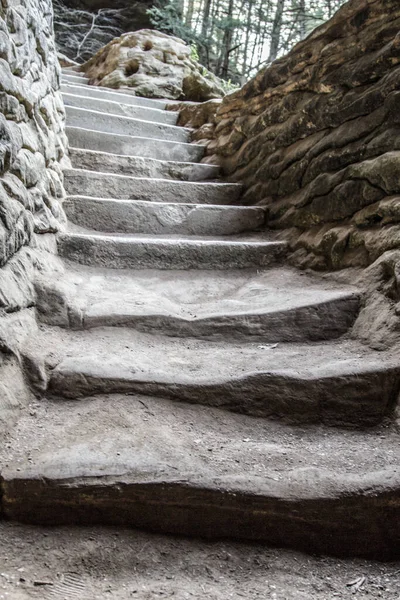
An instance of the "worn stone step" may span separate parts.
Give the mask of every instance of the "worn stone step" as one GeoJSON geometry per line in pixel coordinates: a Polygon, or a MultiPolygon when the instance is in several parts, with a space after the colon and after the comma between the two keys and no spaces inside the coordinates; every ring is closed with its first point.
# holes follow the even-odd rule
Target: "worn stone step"
{"type": "Polygon", "coordinates": [[[64,83],[69,83],[78,85],[83,86],[88,86],[89,84],[89,79],[83,74],[76,72],[75,71],[72,75],[71,73],[64,72],[62,73],[61,82],[64,83]]]}
{"type": "Polygon", "coordinates": [[[217,340],[258,340],[262,343],[297,342],[334,339],[344,334],[352,325],[359,310],[359,294],[352,288],[339,289],[320,278],[311,275],[301,274],[290,268],[270,269],[262,272],[251,269],[243,271],[119,271],[87,267],[70,264],[64,276],[52,281],[46,278],[36,280],[36,303],[42,320],[48,324],[77,329],[107,326],[125,326],[146,332],[179,337],[192,337],[217,340]]]}
{"type": "Polygon", "coordinates": [[[355,427],[376,425],[393,410],[400,388],[400,368],[397,358],[392,355],[371,350],[355,342],[343,340],[300,344],[265,344],[242,342],[212,341],[189,338],[184,339],[153,335],[126,328],[110,327],[71,332],[57,328],[40,342],[35,340],[36,345],[42,344],[46,354],[50,351],[50,376],[49,389],[52,393],[74,398],[101,393],[137,393],[171,398],[261,417],[279,417],[290,422],[313,423],[321,422],[329,425],[355,427]]]}
{"type": "Polygon", "coordinates": [[[91,129],[67,126],[66,131],[71,146],[78,148],[104,152],[127,156],[136,156],[161,160],[171,161],[194,162],[200,160],[204,154],[204,147],[200,145],[142,137],[115,134],[102,132],[91,129]]]}
{"type": "Polygon", "coordinates": [[[77,69],[76,67],[72,66],[68,67],[62,67],[61,70],[62,74],[71,75],[75,75],[82,78],[86,78],[86,75],[82,72],[78,70],[77,69]]]}
{"type": "Polygon", "coordinates": [[[175,125],[178,117],[177,113],[151,108],[126,104],[121,101],[113,101],[72,94],[63,92],[64,105],[72,107],[83,108],[93,111],[115,115],[119,115],[151,122],[175,125]]]}
{"type": "Polygon", "coordinates": [[[156,202],[227,205],[237,201],[243,188],[240,184],[205,182],[192,182],[163,179],[151,179],[143,177],[131,177],[127,176],[81,169],[65,169],[64,174],[64,186],[69,195],[79,195],[83,193],[87,196],[98,197],[100,190],[102,198],[109,198],[125,200],[143,200],[156,202]]]}
{"type": "Polygon", "coordinates": [[[64,80],[61,85],[61,91],[64,92],[88,97],[121,102],[135,106],[154,108],[159,110],[163,110],[167,107],[167,102],[162,100],[143,98],[135,95],[129,90],[120,90],[89,85],[85,82],[70,82],[64,80]]]}
{"type": "Polygon", "coordinates": [[[190,141],[191,134],[191,130],[181,127],[137,119],[94,111],[83,108],[79,108],[66,106],[66,113],[68,126],[74,127],[89,128],[93,130],[114,134],[153,138],[153,139],[174,141],[186,143],[190,141]]]}
{"type": "Polygon", "coordinates": [[[161,160],[146,158],[139,156],[127,156],[77,148],[70,147],[69,152],[70,157],[73,167],[81,169],[139,177],[170,179],[174,179],[184,181],[194,181],[213,180],[219,177],[219,167],[200,163],[189,163],[166,160],[161,160]]]}
{"type": "Polygon", "coordinates": [[[71,222],[88,229],[111,233],[180,234],[202,236],[220,236],[236,234],[261,228],[265,220],[265,210],[259,207],[219,206],[195,204],[174,203],[97,198],[80,196],[70,196],[64,201],[63,206],[68,217],[71,222]]]}
{"type": "Polygon", "coordinates": [[[262,267],[276,263],[286,253],[286,243],[267,241],[257,236],[249,237],[238,236],[227,239],[176,235],[172,236],[106,234],[71,227],[71,231],[58,235],[58,249],[61,256],[81,264],[122,269],[130,268],[139,269],[221,269],[262,267]]]}
{"type": "Polygon", "coordinates": [[[398,456],[399,432],[386,429],[353,433],[316,427],[290,427],[249,417],[226,414],[222,411],[174,403],[149,397],[114,395],[76,401],[53,402],[42,400],[32,411],[26,411],[2,452],[3,467],[1,482],[4,515],[8,520],[47,525],[113,525],[207,538],[229,538],[260,541],[314,553],[374,557],[381,560],[398,557],[400,545],[400,473],[398,456]]]}

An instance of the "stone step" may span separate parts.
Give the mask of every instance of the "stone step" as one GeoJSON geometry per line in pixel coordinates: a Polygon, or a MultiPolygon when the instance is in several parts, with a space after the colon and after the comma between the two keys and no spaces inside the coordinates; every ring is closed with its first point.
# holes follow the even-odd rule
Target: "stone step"
{"type": "Polygon", "coordinates": [[[69,150],[70,159],[74,168],[83,169],[100,172],[112,173],[122,175],[162,179],[172,179],[184,181],[196,181],[213,180],[218,178],[220,170],[218,166],[199,163],[189,163],[165,160],[161,160],[146,158],[139,156],[127,156],[77,148],[70,147],[69,150]]]}
{"type": "Polygon", "coordinates": [[[192,337],[216,340],[258,340],[263,343],[298,342],[335,339],[342,335],[352,326],[359,309],[359,294],[353,289],[340,289],[315,276],[298,273],[290,268],[271,269],[261,272],[254,270],[234,271],[121,271],[91,268],[70,264],[64,276],[55,280],[42,279],[36,281],[37,304],[43,321],[49,324],[75,329],[108,326],[124,326],[151,333],[180,337],[192,337]]]}
{"type": "Polygon", "coordinates": [[[400,544],[400,472],[398,462],[399,433],[388,428],[355,433],[318,427],[290,427],[249,417],[226,414],[219,410],[183,405],[149,397],[115,395],[75,401],[40,401],[32,411],[26,411],[2,452],[2,497],[4,515],[7,520],[46,525],[111,525],[206,538],[229,538],[261,541],[274,546],[284,546],[308,552],[373,557],[383,560],[398,556],[400,544]]]}
{"type": "Polygon", "coordinates": [[[64,104],[67,106],[87,109],[93,111],[115,115],[125,116],[131,118],[171,125],[176,125],[178,114],[157,109],[131,105],[120,102],[81,96],[64,92],[63,95],[64,104]]]}
{"type": "Polygon", "coordinates": [[[64,183],[67,194],[75,196],[84,193],[85,196],[98,197],[100,190],[102,198],[108,198],[126,200],[143,200],[156,202],[227,205],[238,200],[243,187],[239,184],[206,182],[192,182],[163,179],[151,179],[143,177],[132,177],[80,169],[65,169],[64,174],[64,183]]]}
{"type": "Polygon", "coordinates": [[[127,200],[97,198],[80,196],[69,196],[64,202],[63,207],[70,221],[75,224],[88,229],[110,233],[177,234],[202,236],[218,236],[233,235],[260,228],[265,220],[265,210],[257,207],[224,206],[127,200]]]}
{"type": "Polygon", "coordinates": [[[108,267],[119,269],[204,269],[238,269],[270,266],[282,258],[286,251],[286,243],[268,241],[256,236],[251,237],[211,238],[179,235],[175,236],[131,235],[98,233],[71,226],[71,231],[58,235],[58,249],[61,256],[84,265],[108,267]]]}
{"type": "Polygon", "coordinates": [[[160,160],[171,161],[194,162],[200,160],[204,154],[204,147],[200,145],[133,136],[115,134],[102,132],[91,129],[67,126],[66,131],[70,145],[77,148],[116,154],[126,156],[136,156],[160,160]]]}
{"type": "Polygon", "coordinates": [[[80,73],[74,72],[73,74],[64,72],[62,73],[61,82],[64,83],[68,83],[83,86],[89,85],[89,79],[84,75],[80,73]]]}
{"type": "Polygon", "coordinates": [[[64,81],[61,85],[61,91],[72,94],[94,98],[120,102],[134,106],[138,106],[152,108],[160,110],[164,110],[167,106],[167,102],[162,100],[143,98],[132,94],[132,91],[128,90],[119,90],[89,85],[85,82],[72,82],[64,81]]]}
{"type": "Polygon", "coordinates": [[[217,341],[175,338],[149,334],[126,328],[110,327],[71,332],[57,328],[40,342],[47,354],[51,348],[49,390],[54,394],[72,398],[108,393],[138,393],[196,403],[260,417],[279,417],[290,422],[311,423],[321,422],[329,425],[355,427],[376,425],[393,410],[400,388],[400,367],[397,359],[382,352],[373,351],[352,341],[320,342],[301,344],[262,345],[258,343],[217,341]]]}
{"type": "Polygon", "coordinates": [[[82,72],[78,70],[77,69],[76,67],[72,66],[70,67],[62,67],[61,72],[63,73],[61,74],[72,75],[76,75],[77,77],[86,78],[86,75],[82,72]]]}
{"type": "Polygon", "coordinates": [[[94,111],[76,107],[66,106],[66,113],[68,126],[86,128],[107,133],[133,136],[153,138],[159,140],[163,140],[182,142],[186,143],[190,141],[191,134],[191,130],[181,127],[170,125],[157,123],[94,111]]]}

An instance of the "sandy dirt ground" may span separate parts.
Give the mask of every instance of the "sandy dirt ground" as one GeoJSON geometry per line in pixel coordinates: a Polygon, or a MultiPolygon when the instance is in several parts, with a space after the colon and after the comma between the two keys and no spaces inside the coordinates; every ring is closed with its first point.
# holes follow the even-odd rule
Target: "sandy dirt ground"
{"type": "Polygon", "coordinates": [[[382,563],[356,559],[342,560],[337,558],[308,556],[292,551],[228,542],[208,542],[156,535],[130,530],[118,530],[110,528],[41,528],[2,522],[0,526],[0,600],[17,600],[41,599],[70,600],[76,599],[87,600],[143,600],[172,598],[176,600],[210,600],[247,599],[298,600],[373,599],[400,600],[400,562],[382,563]]]}

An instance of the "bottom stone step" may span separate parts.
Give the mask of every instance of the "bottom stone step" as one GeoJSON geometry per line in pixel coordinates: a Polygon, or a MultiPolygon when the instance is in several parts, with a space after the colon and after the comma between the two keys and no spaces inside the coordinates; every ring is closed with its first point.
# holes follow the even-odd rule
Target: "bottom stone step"
{"type": "Polygon", "coordinates": [[[388,429],[357,434],[314,428],[296,428],[206,409],[139,397],[113,396],[80,402],[42,402],[23,418],[1,458],[6,466],[2,473],[3,512],[7,519],[37,524],[104,524],[135,527],[160,532],[215,538],[232,538],[262,541],[273,545],[286,546],[310,552],[390,558],[400,554],[400,472],[398,456],[399,433],[388,429]],[[46,430],[37,426],[44,421],[46,430]]]}

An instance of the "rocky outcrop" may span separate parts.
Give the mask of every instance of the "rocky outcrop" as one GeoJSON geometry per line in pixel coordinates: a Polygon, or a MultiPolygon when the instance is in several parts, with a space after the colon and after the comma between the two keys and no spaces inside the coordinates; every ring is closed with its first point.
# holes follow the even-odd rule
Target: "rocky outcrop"
{"type": "Polygon", "coordinates": [[[114,88],[121,88],[128,87],[135,90],[136,95],[153,98],[182,99],[194,101],[204,101],[225,96],[221,81],[190,57],[191,49],[184,41],[157,31],[143,30],[126,34],[112,41],[99,51],[95,56],[82,66],[82,70],[89,78],[91,84],[114,88]]]}
{"type": "MultiPolygon", "coordinates": [[[[298,263],[317,268],[337,269],[348,266],[367,266],[387,251],[400,245],[400,139],[399,135],[400,77],[400,5],[394,0],[351,0],[328,22],[295,47],[289,54],[262,71],[240,90],[226,97],[209,121],[196,135],[207,142],[207,161],[220,164],[231,180],[243,182],[246,188],[244,201],[249,204],[260,204],[268,208],[268,227],[282,231],[290,242],[298,263]]],[[[186,117],[183,111],[180,122],[193,121],[193,115],[186,117]]]]}
{"type": "Polygon", "coordinates": [[[47,250],[52,250],[54,235],[64,220],[60,202],[64,194],[61,164],[65,157],[66,139],[64,131],[64,108],[59,88],[59,69],[53,39],[51,2],[47,0],[3,1],[0,8],[0,129],[1,133],[0,150],[0,378],[1,382],[0,428],[5,417],[23,398],[23,381],[20,371],[21,361],[25,360],[20,352],[21,340],[27,335],[34,320],[30,310],[35,302],[33,275],[35,268],[48,269],[52,263],[47,250]]]}
{"type": "Polygon", "coordinates": [[[70,8],[80,10],[87,10],[93,12],[106,9],[121,9],[123,12],[121,16],[121,24],[125,29],[125,31],[132,31],[146,27],[151,27],[150,19],[146,11],[154,5],[154,0],[143,0],[132,2],[132,0],[63,0],[64,4],[70,8]]]}

